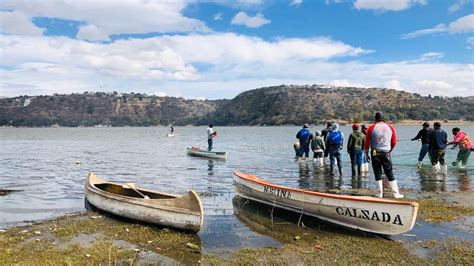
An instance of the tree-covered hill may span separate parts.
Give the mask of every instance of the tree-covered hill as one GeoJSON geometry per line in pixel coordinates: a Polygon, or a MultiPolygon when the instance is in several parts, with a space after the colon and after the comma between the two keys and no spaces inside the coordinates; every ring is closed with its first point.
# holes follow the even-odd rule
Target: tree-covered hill
{"type": "Polygon", "coordinates": [[[182,98],[149,96],[137,93],[123,94],[114,93],[88,92],[81,94],[42,96],[23,96],[0,99],[0,126],[89,126],[100,125],[123,126],[139,126],[166,125],[174,121],[177,125],[204,125],[210,123],[218,125],[275,125],[311,123],[318,123],[328,119],[355,121],[372,120],[374,111],[383,111],[389,120],[396,121],[408,119],[421,120],[467,120],[474,121],[474,97],[424,97],[416,94],[390,89],[368,88],[337,88],[314,85],[310,86],[281,86],[261,88],[243,92],[231,100],[189,100],[182,98]]]}

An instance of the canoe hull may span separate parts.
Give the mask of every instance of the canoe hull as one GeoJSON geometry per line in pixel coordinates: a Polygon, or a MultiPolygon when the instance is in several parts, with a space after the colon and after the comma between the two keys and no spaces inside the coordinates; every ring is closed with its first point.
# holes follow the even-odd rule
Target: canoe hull
{"type": "Polygon", "coordinates": [[[418,207],[417,202],[408,202],[374,198],[368,197],[346,196],[307,191],[275,185],[258,178],[244,174],[240,172],[235,172],[233,182],[237,194],[242,197],[277,207],[319,218],[323,220],[344,226],[369,232],[390,235],[394,235],[404,233],[410,231],[415,224],[418,207]]]}
{"type": "MultiPolygon", "coordinates": [[[[115,215],[138,221],[166,227],[170,227],[188,231],[198,232],[202,226],[203,220],[203,213],[201,203],[195,192],[189,191],[185,196],[163,199],[147,199],[123,196],[98,189],[90,179],[90,173],[85,186],[85,196],[89,203],[99,209],[115,215]],[[183,207],[189,204],[190,200],[197,207],[193,210],[183,207]]],[[[142,192],[147,190],[140,189],[142,192]]]]}
{"type": "Polygon", "coordinates": [[[227,160],[228,156],[227,152],[211,152],[203,150],[199,150],[191,148],[187,148],[187,154],[190,156],[202,157],[207,158],[214,159],[227,160]]]}

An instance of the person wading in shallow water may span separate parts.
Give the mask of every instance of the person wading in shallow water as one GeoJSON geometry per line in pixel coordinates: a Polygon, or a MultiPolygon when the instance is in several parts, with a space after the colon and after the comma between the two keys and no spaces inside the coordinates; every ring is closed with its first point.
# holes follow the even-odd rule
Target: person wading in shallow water
{"type": "Polygon", "coordinates": [[[441,129],[441,122],[434,122],[434,128],[430,136],[430,143],[429,148],[431,155],[431,159],[432,169],[434,173],[438,173],[441,170],[443,174],[447,174],[447,165],[445,161],[445,157],[447,145],[447,133],[441,129]]]}
{"type": "Polygon", "coordinates": [[[382,198],[383,196],[382,169],[389,181],[391,189],[392,189],[394,198],[404,198],[404,196],[400,194],[397,182],[394,176],[392,166],[391,153],[397,144],[395,131],[392,125],[385,123],[383,112],[377,112],[375,115],[375,123],[368,128],[365,143],[365,152],[367,159],[372,161],[372,165],[378,190],[378,194],[375,196],[382,198]],[[369,147],[371,151],[371,157],[369,157],[369,147]]]}
{"type": "Polygon", "coordinates": [[[473,148],[473,145],[471,140],[468,135],[464,132],[460,130],[461,129],[456,127],[452,129],[452,133],[454,136],[454,140],[448,143],[448,145],[454,145],[452,149],[455,149],[457,145],[459,147],[459,151],[457,155],[456,162],[453,162],[453,166],[457,166],[460,168],[464,168],[467,164],[468,159],[473,148]]]}
{"type": "Polygon", "coordinates": [[[420,169],[422,168],[422,163],[424,158],[428,152],[429,150],[430,137],[432,130],[428,122],[423,122],[423,127],[414,138],[411,139],[411,141],[420,140],[421,138],[422,145],[420,150],[418,159],[417,168],[420,169]]]}
{"type": "Polygon", "coordinates": [[[310,144],[313,137],[313,134],[309,131],[309,126],[306,122],[303,126],[303,128],[299,130],[296,136],[296,137],[299,141],[300,145],[300,150],[298,155],[300,159],[304,155],[306,158],[310,156],[309,155],[310,144]]]}

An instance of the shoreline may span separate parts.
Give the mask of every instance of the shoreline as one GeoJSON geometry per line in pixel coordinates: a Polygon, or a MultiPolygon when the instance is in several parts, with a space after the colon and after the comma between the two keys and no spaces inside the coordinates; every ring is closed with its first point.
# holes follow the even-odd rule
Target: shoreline
{"type": "Polygon", "coordinates": [[[270,237],[283,245],[279,246],[254,247],[250,244],[232,252],[224,247],[213,250],[207,250],[199,235],[123,221],[102,213],[87,211],[65,214],[60,217],[26,225],[9,227],[0,230],[0,264],[5,265],[15,264],[33,265],[39,262],[46,264],[88,264],[111,263],[144,264],[156,263],[169,264],[209,264],[213,265],[258,264],[363,264],[472,264],[474,256],[473,226],[474,216],[474,191],[461,192],[423,193],[419,199],[420,205],[419,217],[412,232],[392,237],[383,237],[358,231],[351,231],[340,229],[333,231],[322,225],[313,226],[305,221],[305,227],[300,227],[289,221],[282,223],[275,223],[268,217],[242,210],[236,213],[237,217],[251,230],[263,236],[270,237]],[[414,232],[425,226],[438,226],[445,229],[433,231],[431,238],[417,238],[414,232]],[[446,224],[471,236],[466,239],[460,239],[446,231],[446,224]]]}

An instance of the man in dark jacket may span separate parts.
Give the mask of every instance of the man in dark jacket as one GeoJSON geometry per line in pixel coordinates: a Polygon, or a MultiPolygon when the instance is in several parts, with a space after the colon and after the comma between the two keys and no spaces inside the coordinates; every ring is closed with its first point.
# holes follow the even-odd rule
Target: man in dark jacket
{"type": "Polygon", "coordinates": [[[360,125],[356,123],[352,125],[353,132],[350,135],[348,140],[347,151],[350,155],[351,162],[352,176],[356,176],[356,169],[359,176],[360,176],[362,171],[362,167],[363,163],[362,158],[364,146],[365,139],[365,135],[360,131],[360,125]]]}
{"type": "Polygon", "coordinates": [[[305,122],[302,129],[298,131],[296,137],[299,141],[300,145],[300,151],[298,155],[300,157],[304,156],[303,155],[304,153],[305,157],[309,157],[309,148],[313,135],[310,131],[309,129],[309,125],[306,123],[305,122]]]}
{"type": "Polygon", "coordinates": [[[423,160],[429,150],[430,138],[432,131],[428,122],[423,122],[423,127],[414,138],[410,139],[413,141],[422,139],[421,140],[422,144],[419,154],[417,167],[421,170],[423,160]]]}
{"type": "Polygon", "coordinates": [[[447,167],[444,156],[445,156],[447,144],[448,143],[447,138],[447,133],[441,129],[441,122],[434,122],[434,128],[430,136],[430,141],[429,148],[431,156],[431,162],[433,171],[436,173],[441,169],[444,174],[447,174],[447,167]],[[440,163],[441,167],[437,164],[440,163]]]}

